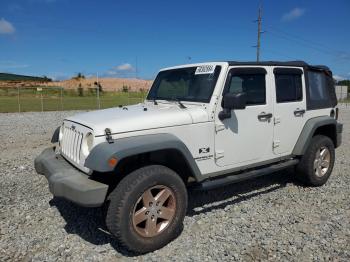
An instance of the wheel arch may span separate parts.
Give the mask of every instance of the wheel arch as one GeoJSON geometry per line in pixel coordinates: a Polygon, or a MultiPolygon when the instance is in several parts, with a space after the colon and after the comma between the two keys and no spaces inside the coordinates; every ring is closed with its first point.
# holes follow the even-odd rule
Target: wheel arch
{"type": "Polygon", "coordinates": [[[305,124],[294,148],[292,154],[295,155],[303,155],[308,147],[310,143],[312,138],[316,135],[324,135],[329,137],[333,141],[335,148],[339,144],[337,140],[338,140],[337,135],[337,127],[338,123],[334,118],[327,116],[320,116],[322,117],[317,117],[309,119],[305,124]]]}
{"type": "Polygon", "coordinates": [[[85,161],[85,166],[97,172],[112,172],[119,168],[122,166],[133,165],[141,167],[143,162],[147,163],[160,164],[164,165],[178,173],[181,177],[191,176],[197,181],[201,180],[201,173],[191,153],[184,143],[177,137],[171,134],[156,134],[152,135],[146,135],[117,139],[110,143],[104,142],[94,147],[85,161]],[[116,166],[112,167],[107,164],[110,158],[116,158],[118,162],[116,166]]]}

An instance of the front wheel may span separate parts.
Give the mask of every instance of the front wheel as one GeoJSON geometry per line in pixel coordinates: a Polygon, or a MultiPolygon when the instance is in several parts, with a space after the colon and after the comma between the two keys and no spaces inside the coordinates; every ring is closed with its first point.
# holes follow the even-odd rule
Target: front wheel
{"type": "Polygon", "coordinates": [[[166,167],[157,165],[153,165],[138,169],[125,177],[118,185],[110,195],[110,204],[107,212],[106,221],[107,226],[110,231],[118,240],[121,244],[129,250],[138,253],[144,253],[156,250],[162,247],[178,236],[181,231],[183,221],[187,207],[187,192],[184,183],[178,174],[166,167]]]}
{"type": "Polygon", "coordinates": [[[312,186],[320,186],[326,183],[332,171],[334,164],[335,158],[335,154],[334,145],[332,141],[329,137],[321,135],[317,135],[312,138],[310,145],[302,157],[296,169],[298,178],[307,185],[312,186]]]}

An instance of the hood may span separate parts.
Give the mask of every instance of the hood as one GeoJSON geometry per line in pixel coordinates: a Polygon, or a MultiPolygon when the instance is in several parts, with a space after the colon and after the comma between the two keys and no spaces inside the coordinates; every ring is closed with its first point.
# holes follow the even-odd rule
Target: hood
{"type": "Polygon", "coordinates": [[[86,126],[94,130],[95,136],[104,135],[106,127],[110,129],[112,134],[159,128],[189,124],[208,121],[208,115],[206,109],[200,106],[189,106],[185,109],[179,108],[178,104],[163,104],[153,105],[153,103],[146,104],[139,104],[130,106],[126,106],[122,108],[113,108],[82,113],[68,118],[66,120],[78,123],[86,126]]]}

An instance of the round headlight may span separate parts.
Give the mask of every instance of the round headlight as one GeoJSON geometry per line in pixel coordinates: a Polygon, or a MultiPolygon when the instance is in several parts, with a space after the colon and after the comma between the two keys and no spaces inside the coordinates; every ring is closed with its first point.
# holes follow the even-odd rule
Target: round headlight
{"type": "Polygon", "coordinates": [[[64,123],[63,123],[60,128],[59,133],[59,142],[61,142],[63,138],[64,130],[65,126],[64,128],[64,123]]]}
{"type": "Polygon", "coordinates": [[[82,147],[82,152],[85,157],[88,156],[93,146],[94,141],[94,137],[92,133],[87,133],[83,140],[82,147]]]}

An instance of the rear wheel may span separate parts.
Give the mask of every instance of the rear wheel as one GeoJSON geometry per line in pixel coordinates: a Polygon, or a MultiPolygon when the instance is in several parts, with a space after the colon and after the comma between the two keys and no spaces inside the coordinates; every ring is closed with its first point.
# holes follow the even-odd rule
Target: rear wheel
{"type": "Polygon", "coordinates": [[[144,253],[156,250],[162,247],[178,236],[181,231],[184,217],[186,212],[187,204],[187,193],[186,188],[181,178],[175,172],[168,168],[163,166],[154,165],[141,168],[126,176],[113,191],[110,196],[110,204],[107,212],[106,221],[107,226],[111,233],[118,239],[121,244],[129,250],[138,253],[144,253]]]}
{"type": "Polygon", "coordinates": [[[320,186],[326,183],[332,171],[334,165],[335,155],[334,145],[332,141],[329,137],[321,135],[317,135],[312,138],[311,142],[305,153],[302,157],[297,167],[298,178],[306,184],[310,186],[320,186]]]}

